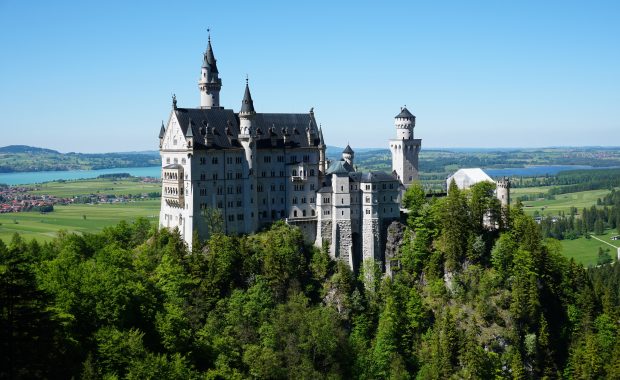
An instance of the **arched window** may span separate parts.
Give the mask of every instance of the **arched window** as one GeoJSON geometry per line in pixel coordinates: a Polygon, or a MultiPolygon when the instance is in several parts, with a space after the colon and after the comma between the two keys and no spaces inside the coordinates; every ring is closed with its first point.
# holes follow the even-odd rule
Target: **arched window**
{"type": "Polygon", "coordinates": [[[295,218],[296,216],[297,218],[297,213],[298,215],[297,210],[295,210],[293,214],[295,218]]]}

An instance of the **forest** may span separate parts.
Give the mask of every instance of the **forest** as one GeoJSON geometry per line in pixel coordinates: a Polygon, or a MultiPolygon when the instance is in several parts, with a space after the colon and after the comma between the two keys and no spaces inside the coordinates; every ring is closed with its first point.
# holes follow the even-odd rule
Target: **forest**
{"type": "Polygon", "coordinates": [[[0,245],[0,378],[169,379],[385,379],[508,378],[620,379],[620,266],[615,263],[588,269],[562,256],[559,241],[543,237],[540,226],[518,206],[502,210],[488,183],[482,183],[465,192],[453,185],[447,198],[426,198],[421,186],[411,186],[403,200],[409,211],[403,241],[393,265],[399,269],[390,277],[381,275],[381,268],[370,260],[356,276],[342,262],[330,260],[326,244],[321,250],[304,244],[301,231],[280,221],[258,234],[228,237],[214,230],[209,241],[197,241],[189,253],[177,231],[156,230],[144,219],[109,227],[97,234],[60,233],[52,242],[26,241],[18,235],[0,245]]]}

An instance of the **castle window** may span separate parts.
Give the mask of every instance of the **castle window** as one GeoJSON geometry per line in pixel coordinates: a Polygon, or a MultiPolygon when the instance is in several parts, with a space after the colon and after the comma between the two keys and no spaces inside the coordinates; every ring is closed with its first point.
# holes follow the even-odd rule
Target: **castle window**
{"type": "Polygon", "coordinates": [[[264,159],[264,163],[270,163],[271,161],[271,156],[265,156],[264,159]]]}
{"type": "Polygon", "coordinates": [[[341,215],[344,215],[344,211],[341,211],[341,215]]]}
{"type": "Polygon", "coordinates": [[[213,173],[212,178],[213,180],[217,180],[218,179],[218,175],[217,173],[213,173]]]}
{"type": "Polygon", "coordinates": [[[173,164],[178,164],[178,158],[174,158],[173,162],[175,163],[173,164]]]}
{"type": "Polygon", "coordinates": [[[344,204],[344,200],[345,199],[341,198],[341,204],[344,204]]]}
{"type": "Polygon", "coordinates": [[[206,158],[204,157],[200,157],[200,164],[202,165],[206,164],[206,158]]]}
{"type": "Polygon", "coordinates": [[[227,179],[233,179],[233,174],[232,172],[228,172],[227,175],[227,179]]]}
{"type": "Polygon", "coordinates": [[[271,177],[275,177],[275,171],[271,171],[271,177]]]}
{"type": "Polygon", "coordinates": [[[263,192],[263,185],[257,185],[257,192],[263,192]]]}
{"type": "Polygon", "coordinates": [[[315,185],[314,184],[310,184],[310,190],[315,190],[315,185]]]}
{"type": "Polygon", "coordinates": [[[237,220],[242,221],[244,220],[244,215],[242,214],[238,214],[237,216],[237,220]]]}
{"type": "Polygon", "coordinates": [[[370,210],[368,208],[366,211],[366,214],[370,214],[370,210]]]}
{"type": "Polygon", "coordinates": [[[282,184],[280,184],[280,191],[284,191],[285,190],[285,186],[282,184]]]}
{"type": "Polygon", "coordinates": [[[237,164],[241,164],[242,162],[242,157],[236,157],[235,159],[235,163],[237,164]]]}
{"type": "Polygon", "coordinates": [[[228,201],[227,203],[227,207],[231,208],[234,207],[234,202],[232,201],[228,201]]]}
{"type": "Polygon", "coordinates": [[[365,189],[368,190],[370,190],[370,185],[366,184],[368,185],[365,185],[365,189]]]}
{"type": "Polygon", "coordinates": [[[166,159],[166,163],[169,164],[170,164],[170,159],[168,156],[166,159]]]}
{"type": "Polygon", "coordinates": [[[304,155],[303,158],[303,162],[309,162],[309,155],[304,155]]]}
{"type": "Polygon", "coordinates": [[[200,180],[203,181],[206,179],[206,175],[205,173],[201,173],[200,176],[200,180]]]}
{"type": "Polygon", "coordinates": [[[236,192],[237,194],[241,194],[242,192],[242,186],[237,186],[236,188],[236,192]]]}
{"type": "Polygon", "coordinates": [[[313,210],[315,209],[311,210],[311,216],[315,216],[315,210],[313,210]]]}
{"type": "Polygon", "coordinates": [[[229,194],[233,194],[233,189],[230,185],[227,189],[227,193],[229,194]]]}
{"type": "Polygon", "coordinates": [[[306,203],[306,198],[304,197],[301,198],[301,203],[306,203]]]}
{"type": "Polygon", "coordinates": [[[261,177],[266,177],[266,172],[264,171],[261,172],[261,177]]]}
{"type": "Polygon", "coordinates": [[[341,191],[344,191],[344,186],[341,186],[341,191]]]}
{"type": "Polygon", "coordinates": [[[227,157],[227,164],[232,164],[233,160],[232,162],[232,157],[227,157]]]}
{"type": "Polygon", "coordinates": [[[217,157],[213,157],[212,160],[212,164],[218,164],[218,159],[217,157]]]}
{"type": "Polygon", "coordinates": [[[315,202],[315,198],[313,197],[310,198],[310,203],[314,203],[315,202]]]}
{"type": "Polygon", "coordinates": [[[182,162],[181,160],[182,164],[186,164],[186,159],[184,158],[182,158],[182,162]]]}
{"type": "Polygon", "coordinates": [[[284,177],[285,173],[284,175],[284,171],[280,171],[280,176],[283,177],[284,177]]]}
{"type": "Polygon", "coordinates": [[[238,207],[242,207],[242,202],[241,200],[237,200],[236,205],[238,207]]]}
{"type": "Polygon", "coordinates": [[[306,215],[306,210],[303,210],[302,212],[302,216],[305,217],[306,215]]]}
{"type": "Polygon", "coordinates": [[[297,210],[295,210],[293,214],[294,214],[294,217],[297,217],[297,210]]]}
{"type": "Polygon", "coordinates": [[[230,222],[234,221],[235,218],[234,215],[229,215],[228,217],[228,221],[232,221],[230,222]]]}
{"type": "Polygon", "coordinates": [[[275,191],[276,190],[276,186],[277,185],[273,184],[270,186],[271,190],[271,191],[275,191]]]}
{"type": "Polygon", "coordinates": [[[241,172],[237,172],[236,175],[236,179],[240,179],[242,178],[242,174],[241,172]]]}
{"type": "Polygon", "coordinates": [[[297,170],[295,169],[292,170],[292,175],[295,176],[297,176],[297,170]]]}
{"type": "Polygon", "coordinates": [[[297,197],[293,197],[292,204],[297,204],[297,197]]]}
{"type": "Polygon", "coordinates": [[[387,187],[387,185],[386,184],[382,184],[382,189],[384,189],[384,191],[387,187]]]}
{"type": "Polygon", "coordinates": [[[295,155],[291,155],[293,156],[290,156],[290,162],[293,163],[297,162],[297,157],[295,155]]]}

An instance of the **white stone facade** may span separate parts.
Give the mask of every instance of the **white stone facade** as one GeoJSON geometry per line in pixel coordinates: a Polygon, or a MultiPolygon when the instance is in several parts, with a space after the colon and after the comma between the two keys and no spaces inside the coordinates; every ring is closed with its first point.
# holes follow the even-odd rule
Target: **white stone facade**
{"type": "Polygon", "coordinates": [[[196,108],[179,108],[173,98],[173,107],[166,125],[162,125],[160,133],[160,151],[162,162],[162,196],[159,227],[176,228],[191,249],[194,232],[201,239],[208,239],[210,221],[207,216],[221,215],[223,232],[230,234],[252,233],[277,220],[285,220],[301,229],[307,241],[319,246],[327,240],[332,257],[343,260],[354,270],[358,270],[364,260],[374,260],[383,263],[387,225],[400,218],[400,201],[403,188],[417,178],[417,158],[422,140],[413,140],[415,117],[405,109],[396,117],[397,139],[390,140],[393,158],[393,173],[374,172],[362,173],[353,169],[354,152],[349,146],[343,153],[343,160],[333,162],[327,169],[326,146],[312,110],[305,114],[271,114],[255,112],[248,84],[239,113],[219,105],[219,93],[221,84],[210,41],[199,78],[200,106],[196,108]]]}

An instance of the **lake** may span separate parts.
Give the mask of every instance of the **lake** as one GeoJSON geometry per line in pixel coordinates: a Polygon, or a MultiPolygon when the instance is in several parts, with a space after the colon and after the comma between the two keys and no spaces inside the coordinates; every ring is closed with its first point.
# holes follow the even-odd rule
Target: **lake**
{"type": "Polygon", "coordinates": [[[538,165],[534,166],[530,166],[518,168],[511,168],[491,169],[493,168],[483,169],[490,177],[519,176],[527,177],[536,176],[555,175],[562,171],[577,170],[606,169],[618,168],[616,167],[594,167],[587,165],[538,165]]]}
{"type": "Polygon", "coordinates": [[[154,166],[152,167],[139,167],[117,168],[94,170],[51,171],[29,172],[7,173],[0,173],[0,183],[11,185],[39,183],[60,180],[71,180],[91,178],[95,178],[103,174],[124,173],[128,173],[133,176],[140,177],[150,177],[161,178],[161,166],[154,166]]]}
{"type": "MultiPolygon", "coordinates": [[[[96,170],[51,171],[31,172],[9,173],[0,173],[0,183],[11,185],[39,183],[60,180],[71,180],[91,178],[95,178],[102,174],[123,173],[128,173],[133,176],[142,177],[150,177],[161,178],[161,168],[158,166],[151,167],[142,167],[116,168],[96,170]]],[[[569,170],[588,169],[600,169],[617,168],[613,167],[600,168],[584,165],[542,165],[538,166],[531,166],[519,168],[483,169],[490,177],[515,176],[534,176],[555,175],[560,172],[569,170]]]]}

